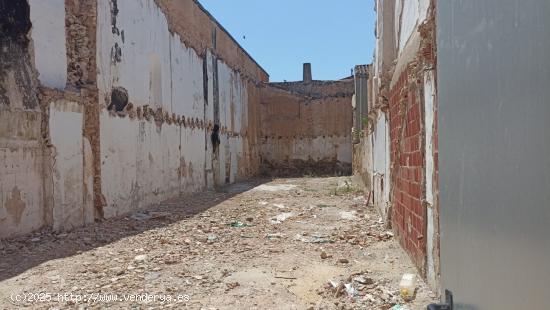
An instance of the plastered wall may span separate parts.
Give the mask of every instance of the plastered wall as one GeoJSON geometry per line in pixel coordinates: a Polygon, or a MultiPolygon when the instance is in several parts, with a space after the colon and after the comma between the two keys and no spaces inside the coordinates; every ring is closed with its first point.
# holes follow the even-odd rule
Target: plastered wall
{"type": "Polygon", "coordinates": [[[372,76],[369,77],[372,84],[372,92],[369,104],[369,125],[360,143],[373,143],[369,154],[369,147],[359,148],[364,151],[358,155],[373,159],[372,178],[372,186],[368,188],[373,198],[372,202],[396,232],[401,245],[405,248],[416,265],[432,287],[437,289],[439,276],[439,227],[437,174],[438,176],[437,125],[436,121],[437,101],[435,42],[435,28],[434,9],[437,1],[425,0],[393,0],[389,1],[376,1],[377,18],[376,29],[376,46],[372,76]]]}
{"type": "Polygon", "coordinates": [[[172,1],[60,0],[44,1],[30,0],[13,2],[2,13],[15,18],[0,21],[11,31],[1,36],[0,119],[0,239],[23,234],[42,228],[65,230],[108,217],[118,216],[157,204],[166,199],[237,181],[257,174],[259,170],[258,128],[259,124],[260,84],[268,81],[268,75],[231,37],[219,23],[195,1],[172,1]],[[220,124],[220,148],[214,152],[210,137],[214,124],[220,124]]]}
{"type": "MultiPolygon", "coordinates": [[[[99,0],[98,5],[98,82],[100,107],[102,192],[106,200],[105,216],[114,216],[157,203],[175,195],[195,192],[208,187],[234,182],[255,173],[257,168],[252,162],[243,159],[252,148],[249,143],[249,137],[258,133],[246,131],[250,127],[247,119],[249,106],[258,103],[248,100],[248,82],[252,77],[243,75],[250,60],[237,64],[243,66],[236,69],[224,61],[234,56],[227,56],[214,45],[197,46],[191,33],[200,26],[194,24],[184,38],[171,31],[170,25],[179,25],[179,18],[171,12],[167,15],[154,1],[117,1],[99,0]],[[122,114],[107,110],[111,103],[112,89],[123,88],[128,94],[129,108],[122,114]],[[213,124],[219,124],[221,128],[220,145],[215,161],[210,136],[213,124]],[[196,50],[202,47],[206,50],[196,50]]],[[[207,23],[202,27],[219,27],[209,18],[195,21],[207,23]]],[[[254,81],[259,82],[264,76],[255,71],[254,81]]]]}

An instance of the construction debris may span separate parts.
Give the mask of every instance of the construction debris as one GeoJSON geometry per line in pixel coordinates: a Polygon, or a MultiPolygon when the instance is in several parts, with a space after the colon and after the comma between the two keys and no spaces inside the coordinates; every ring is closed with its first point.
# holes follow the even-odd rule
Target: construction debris
{"type": "MultiPolygon", "coordinates": [[[[157,210],[139,212],[140,216],[129,216],[105,221],[64,233],[39,232],[27,237],[2,241],[0,249],[0,308],[14,308],[1,303],[9,298],[6,294],[47,290],[54,292],[71,292],[75,294],[110,293],[187,295],[187,301],[171,304],[171,308],[206,309],[308,309],[389,309],[396,305],[406,305],[412,309],[423,308],[435,299],[421,281],[417,281],[416,298],[407,302],[400,296],[399,281],[403,274],[416,272],[408,258],[378,218],[374,209],[356,205],[354,192],[334,196],[333,191],[341,178],[306,178],[291,180],[294,189],[275,191],[252,190],[226,197],[231,190],[204,193],[165,203],[157,210]],[[354,213],[358,219],[351,221],[341,219],[341,212],[354,213]],[[283,212],[273,204],[284,205],[283,212]],[[278,224],[272,224],[270,219],[279,219],[278,224]]],[[[43,308],[113,307],[113,304],[68,304],[47,303],[38,305],[28,304],[27,309],[37,305],[43,308]]],[[[162,304],[129,302],[116,303],[119,308],[159,308],[162,304]]],[[[266,184],[268,188],[288,188],[286,180],[276,180],[266,184]]]]}

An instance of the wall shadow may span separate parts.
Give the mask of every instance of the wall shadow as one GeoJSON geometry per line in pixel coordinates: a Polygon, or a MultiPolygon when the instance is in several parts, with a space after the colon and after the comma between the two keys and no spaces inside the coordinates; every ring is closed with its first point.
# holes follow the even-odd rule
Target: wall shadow
{"type": "Polygon", "coordinates": [[[53,232],[49,230],[44,230],[25,236],[9,239],[0,240],[0,281],[14,277],[36,266],[51,260],[63,258],[82,253],[117,241],[124,238],[140,234],[146,231],[164,227],[169,225],[195,216],[223,202],[262,184],[270,182],[269,178],[259,178],[225,186],[213,191],[206,191],[194,194],[182,196],[168,200],[139,212],[109,219],[65,232],[53,232]]]}

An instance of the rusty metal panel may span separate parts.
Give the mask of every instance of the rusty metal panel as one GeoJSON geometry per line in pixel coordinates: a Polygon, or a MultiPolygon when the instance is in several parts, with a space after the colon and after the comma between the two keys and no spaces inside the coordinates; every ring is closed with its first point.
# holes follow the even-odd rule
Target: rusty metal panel
{"type": "Polygon", "coordinates": [[[549,309],[548,290],[550,282],[550,20],[550,1],[546,0],[454,0],[450,1],[437,1],[438,86],[440,155],[441,261],[442,288],[453,291],[456,309],[549,309]]]}

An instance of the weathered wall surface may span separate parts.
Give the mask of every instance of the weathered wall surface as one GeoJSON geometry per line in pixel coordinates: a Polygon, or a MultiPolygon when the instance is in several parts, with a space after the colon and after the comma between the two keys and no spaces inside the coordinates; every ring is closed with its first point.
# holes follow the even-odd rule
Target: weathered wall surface
{"type": "Polygon", "coordinates": [[[174,196],[236,181],[257,174],[259,170],[258,132],[259,128],[260,83],[268,81],[268,75],[196,1],[174,1],[58,0],[46,1],[30,0],[9,2],[1,7],[3,16],[13,17],[1,20],[0,79],[0,232],[1,238],[22,234],[44,227],[62,230],[140,209],[174,196]],[[214,151],[210,137],[214,123],[220,126],[220,147],[214,151]]]}
{"type": "MultiPolygon", "coordinates": [[[[248,114],[258,102],[248,98],[249,80],[256,83],[267,77],[249,57],[237,62],[232,57],[247,55],[231,41],[223,48],[195,41],[208,39],[202,36],[195,38],[192,33],[218,27],[194,2],[189,1],[191,8],[204,16],[191,25],[169,10],[167,15],[153,0],[144,2],[100,0],[98,8],[98,80],[101,130],[102,192],[106,201],[106,216],[113,216],[156,203],[178,194],[194,192],[209,186],[225,184],[257,173],[258,164],[251,160],[254,147],[248,139],[258,134],[254,130],[258,125],[248,123],[248,114]],[[221,128],[220,145],[217,160],[213,160],[210,135],[213,124],[219,124],[221,128]],[[128,103],[122,111],[116,111],[113,90],[127,94],[128,103]],[[185,26],[184,37],[170,31],[169,25],[177,31],[185,26]],[[234,68],[221,59],[233,60],[234,68]],[[248,78],[240,73],[250,71],[248,78]]],[[[224,32],[220,31],[217,40],[223,41],[224,32]]]]}
{"type": "MultiPolygon", "coordinates": [[[[373,71],[369,78],[372,84],[372,96],[369,103],[368,127],[362,135],[361,143],[372,143],[371,154],[363,152],[360,156],[372,157],[372,187],[368,188],[373,196],[372,201],[396,232],[402,245],[433,288],[437,288],[439,275],[439,248],[437,166],[437,125],[435,121],[437,112],[435,74],[436,58],[435,60],[434,15],[435,1],[425,0],[396,0],[386,1],[378,0],[376,4],[377,13],[376,44],[373,71]]],[[[369,150],[368,146],[360,150],[369,150]]]]}
{"type": "Polygon", "coordinates": [[[263,171],[278,174],[305,174],[309,173],[320,174],[351,174],[352,150],[351,142],[352,110],[351,101],[354,91],[352,79],[337,81],[323,81],[280,83],[271,83],[262,89],[261,100],[261,159],[263,171]]]}
{"type": "Polygon", "coordinates": [[[65,28],[65,0],[51,0],[47,1],[37,0],[29,0],[30,8],[30,19],[33,26],[32,28],[31,35],[35,53],[34,57],[36,69],[40,75],[38,77],[41,84],[47,87],[59,89],[65,89],[67,78],[67,58],[65,28]]]}
{"type": "Polygon", "coordinates": [[[268,82],[268,75],[232,37],[200,4],[197,0],[183,0],[179,1],[169,0],[154,0],[168,17],[169,16],[168,22],[171,32],[182,34],[182,39],[185,45],[195,50],[202,56],[207,50],[216,51],[216,56],[225,62],[230,67],[239,70],[245,78],[257,81],[268,82]]]}
{"type": "Polygon", "coordinates": [[[82,134],[84,111],[84,107],[77,102],[72,102],[65,99],[59,99],[49,103],[49,130],[51,138],[51,170],[54,202],[52,216],[54,229],[69,229],[93,222],[94,216],[91,197],[84,197],[91,192],[91,188],[84,188],[87,184],[84,179],[84,160],[85,140],[82,134]]]}
{"type": "Polygon", "coordinates": [[[41,134],[41,129],[43,118],[40,110],[36,87],[38,83],[33,63],[33,56],[32,43],[29,38],[31,28],[30,17],[30,8],[27,3],[18,1],[12,2],[3,2],[0,13],[0,28],[2,32],[0,36],[0,213],[0,236],[8,236],[20,231],[28,232],[41,227],[44,221],[43,196],[43,152],[41,134]]]}

